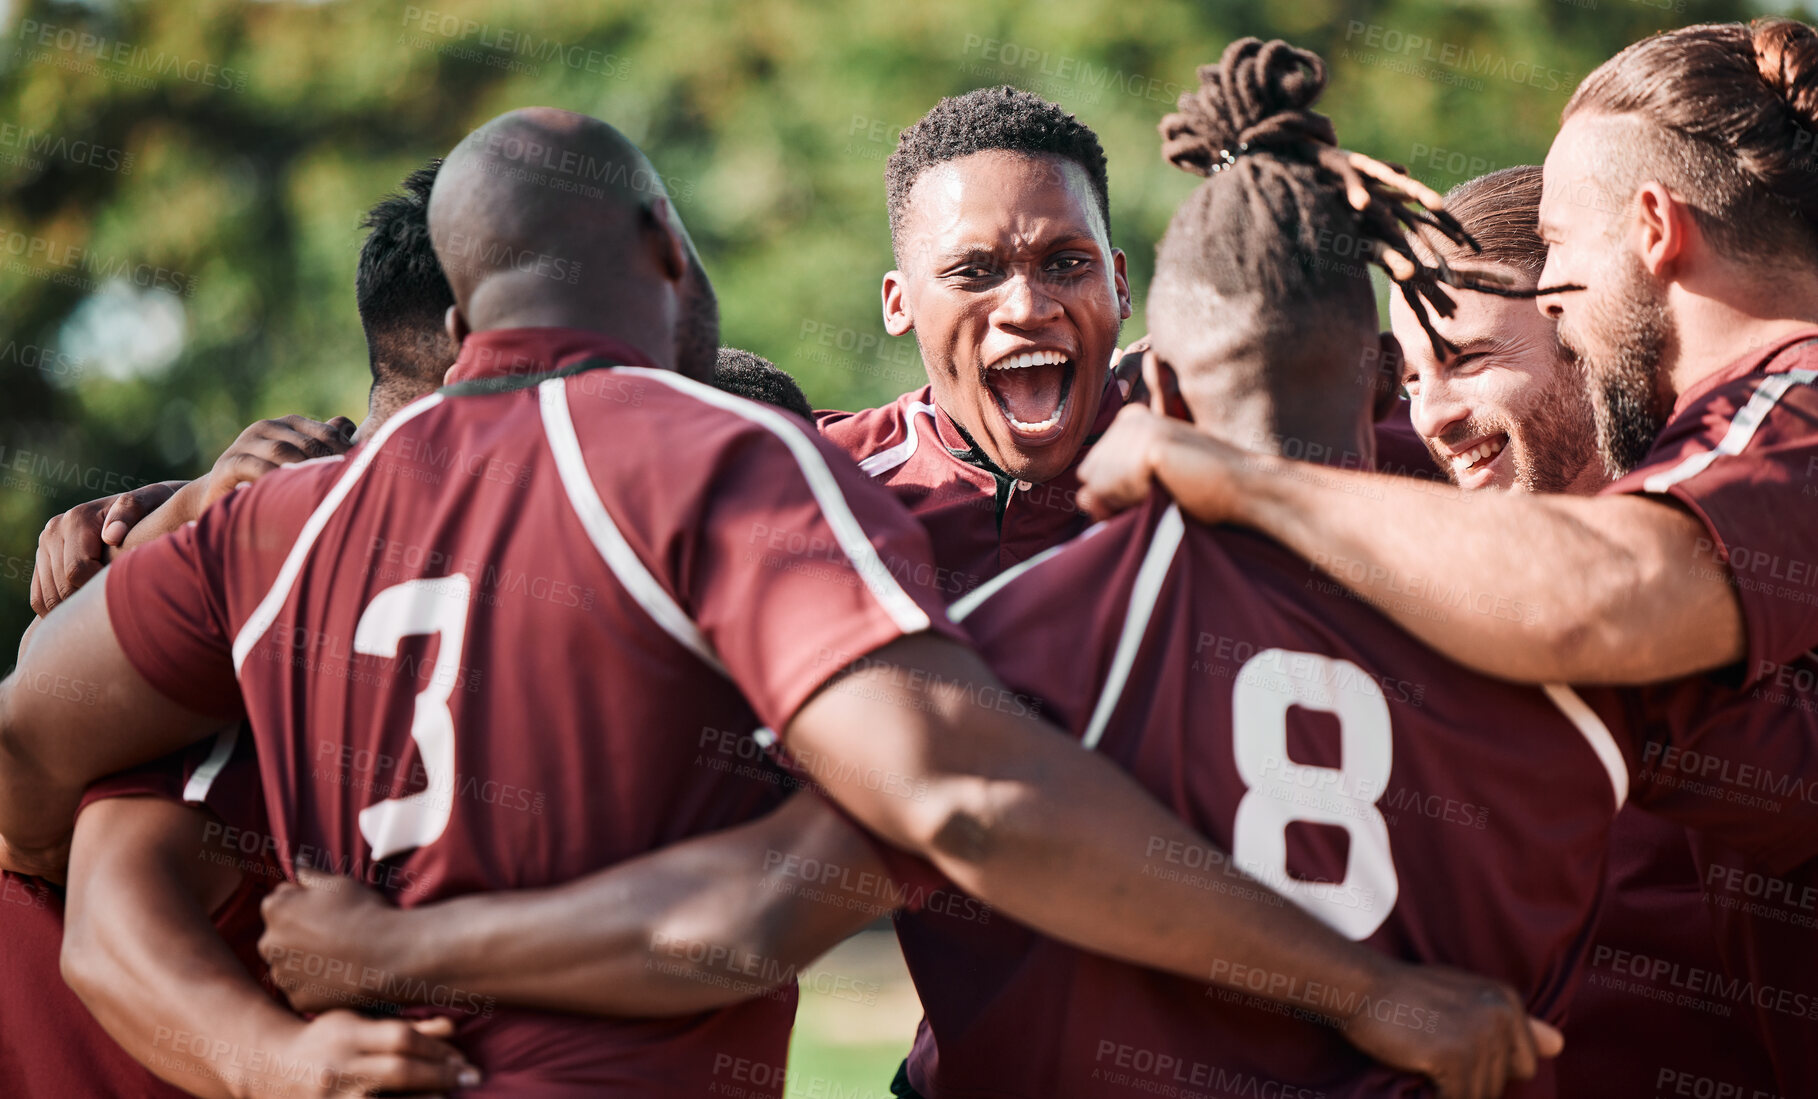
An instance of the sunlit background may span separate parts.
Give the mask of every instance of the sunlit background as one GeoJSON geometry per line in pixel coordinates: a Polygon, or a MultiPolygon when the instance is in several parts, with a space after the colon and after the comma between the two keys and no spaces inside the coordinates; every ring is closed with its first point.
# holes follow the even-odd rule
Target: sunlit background
{"type": "MultiPolygon", "coordinates": [[[[1441,189],[1493,168],[1539,161],[1575,82],[1622,45],[1667,26],[1748,17],[1769,9],[1733,0],[1397,0],[1379,4],[1334,0],[928,0],[822,4],[788,1],[625,3],[126,2],[0,3],[0,637],[9,647],[25,625],[34,544],[46,519],[71,505],[143,481],[198,475],[251,419],[292,413],[361,416],[369,376],[352,294],[360,214],[427,158],[444,153],[472,126],[510,107],[546,103],[604,117],[641,144],[667,181],[721,297],[724,342],[757,351],[795,374],[816,407],[865,407],[922,384],[914,342],[885,335],[879,315],[879,277],[891,265],[881,170],[899,132],[942,96],[1008,82],[1053,98],[1097,129],[1109,153],[1113,241],[1128,252],[1138,311],[1125,336],[1139,335],[1154,242],[1193,180],[1159,161],[1155,124],[1195,73],[1237,35],[1282,36],[1325,55],[1333,74],[1324,103],[1346,145],[1399,163],[1441,189]]],[[[879,985],[870,1003],[805,994],[788,1092],[793,1096],[882,1096],[918,1014],[887,934],[871,934],[830,962],[879,985]]]]}

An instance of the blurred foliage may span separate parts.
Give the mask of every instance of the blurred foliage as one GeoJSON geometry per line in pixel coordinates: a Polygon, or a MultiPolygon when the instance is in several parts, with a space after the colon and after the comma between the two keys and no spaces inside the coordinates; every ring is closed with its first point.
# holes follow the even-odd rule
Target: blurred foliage
{"type": "Polygon", "coordinates": [[[760,352],[796,374],[817,407],[863,407],[920,384],[914,342],[885,336],[878,312],[879,275],[891,265],[880,170],[897,134],[943,95],[1008,81],[1052,97],[1098,129],[1110,155],[1114,240],[1128,252],[1139,314],[1157,236],[1193,180],[1159,162],[1154,126],[1195,72],[1237,35],[1285,36],[1326,56],[1333,74],[1323,105],[1347,145],[1402,163],[1441,188],[1493,167],[1540,160],[1576,80],[1625,44],[1663,27],[1756,14],[1742,0],[1477,0],[1218,0],[920,0],[916,3],[690,0],[659,4],[441,1],[425,6],[387,3],[85,0],[81,3],[0,1],[0,639],[23,629],[33,546],[49,515],[126,483],[198,474],[249,420],[289,412],[360,415],[368,374],[351,291],[361,213],[412,169],[492,114],[539,102],[599,115],[640,142],[669,182],[721,295],[724,341],[760,352]]]}

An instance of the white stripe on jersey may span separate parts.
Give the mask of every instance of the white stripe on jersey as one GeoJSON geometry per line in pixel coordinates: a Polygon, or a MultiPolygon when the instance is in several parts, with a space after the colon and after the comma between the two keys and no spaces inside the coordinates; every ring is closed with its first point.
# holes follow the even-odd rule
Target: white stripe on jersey
{"type": "Polygon", "coordinates": [[[926,415],[932,419],[936,416],[936,407],[933,403],[911,402],[905,406],[902,418],[905,436],[903,441],[888,448],[868,456],[858,463],[860,470],[872,478],[905,464],[917,451],[919,439],[916,422],[918,415],[926,415]]]}
{"type": "Polygon", "coordinates": [[[1133,583],[1124,623],[1103,690],[1081,739],[1082,746],[1089,750],[1096,748],[1120,699],[1144,637],[1161,589],[1183,537],[1184,523],[1177,505],[1170,505],[1158,523],[1148,550],[1133,583]]]}
{"type": "Polygon", "coordinates": [[[443,398],[437,393],[416,401],[395,413],[368,442],[310,516],[300,532],[270,589],[235,637],[232,653],[235,672],[238,677],[246,657],[274,622],[290,593],[306,557],[328,521],[395,431],[409,421],[440,404],[443,398]]]}
{"type": "Polygon", "coordinates": [[[205,803],[213,784],[230,760],[237,742],[239,727],[237,723],[219,732],[209,754],[187,781],[181,798],[184,802],[194,804],[205,803]]]}
{"type": "Polygon", "coordinates": [[[1581,733],[1608,773],[1613,789],[1617,810],[1626,802],[1629,785],[1628,765],[1608,728],[1599,716],[1571,687],[1560,684],[1547,684],[1542,688],[1547,695],[1581,733]]]}
{"type": "Polygon", "coordinates": [[[1105,528],[1103,523],[1097,523],[1087,529],[1073,539],[1043,551],[1004,571],[951,604],[948,611],[951,620],[958,624],[1010,583],[1031,569],[1050,559],[1068,547],[1095,535],[1105,528]]]}
{"type": "Polygon", "coordinates": [[[770,431],[782,441],[793,456],[841,548],[874,597],[904,634],[928,629],[931,621],[919,605],[901,588],[877,554],[863,528],[850,509],[821,452],[806,434],[807,425],[773,408],[692,380],[668,370],[619,366],[618,372],[650,379],[742,417],[770,431]]]}
{"type": "Polygon", "coordinates": [[[1688,457],[1671,469],[1646,478],[1643,484],[1644,492],[1661,493],[1677,484],[1701,473],[1720,457],[1740,454],[1747,446],[1758,428],[1790,386],[1795,384],[1810,385],[1818,378],[1818,370],[1793,370],[1780,374],[1770,375],[1760,383],[1746,404],[1735,414],[1726,433],[1714,449],[1688,457]]]}
{"type": "Polygon", "coordinates": [[[538,384],[538,396],[544,429],[568,500],[599,555],[632,596],[664,631],[723,676],[727,671],[703,633],[637,556],[599,497],[587,468],[572,420],[564,378],[554,378],[538,384]]]}

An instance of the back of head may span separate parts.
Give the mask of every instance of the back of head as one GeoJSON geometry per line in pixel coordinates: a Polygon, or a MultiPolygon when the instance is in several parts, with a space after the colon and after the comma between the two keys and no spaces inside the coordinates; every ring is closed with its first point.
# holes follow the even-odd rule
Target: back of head
{"type": "Polygon", "coordinates": [[[438,387],[456,352],[445,330],[444,317],[454,298],[432,246],[428,226],[428,202],[442,161],[438,157],[406,176],[401,192],[385,197],[367,213],[360,225],[370,231],[360,251],[355,284],[357,306],[367,343],[374,388],[394,390],[408,399],[438,387]]]}
{"type": "MultiPolygon", "coordinates": [[[[1457,185],[1444,195],[1444,206],[1478,245],[1476,253],[1462,245],[1444,242],[1440,246],[1451,263],[1466,261],[1502,266],[1520,273],[1529,285],[1536,285],[1546,262],[1547,246],[1538,233],[1538,213],[1542,190],[1542,169],[1535,165],[1521,165],[1498,170],[1457,185]]],[[[1427,241],[1416,240],[1425,249],[1427,241]]]]}
{"type": "Polygon", "coordinates": [[[909,195],[918,177],[930,167],[977,153],[996,150],[1033,156],[1054,155],[1079,165],[1090,181],[1108,240],[1109,222],[1106,157],[1095,131],[1054,103],[1026,91],[1005,85],[978,89],[960,96],[944,98],[915,124],[903,130],[885,168],[887,204],[893,247],[901,260],[901,236],[909,195]]]}
{"type": "Polygon", "coordinates": [[[1563,113],[1567,120],[1579,113],[1629,117],[1637,123],[1633,138],[1604,144],[1598,174],[1611,200],[1623,204],[1638,185],[1654,179],[1687,199],[1702,230],[1720,251],[1734,259],[1818,256],[1818,76],[1818,32],[1806,24],[1780,17],[1748,23],[1706,24],[1671,30],[1633,44],[1591,73],[1578,88],[1563,113]]]}
{"type": "Polygon", "coordinates": [[[466,136],[448,156],[431,195],[428,220],[435,247],[464,320],[473,329],[508,326],[562,326],[600,330],[657,355],[672,349],[674,367],[700,380],[709,376],[718,342],[718,305],[686,230],[669,201],[662,179],[634,142],[600,119],[556,108],[532,107],[501,114],[466,136]]]}
{"type": "Polygon", "coordinates": [[[1166,323],[1225,329],[1227,350],[1266,360],[1271,388],[1331,380],[1335,370],[1353,370],[1363,365],[1353,360],[1333,362],[1332,348],[1374,344],[1377,321],[1369,264],[1382,264],[1423,317],[1422,296],[1446,310],[1451,304],[1437,284],[1446,273],[1421,264],[1404,235],[1404,227],[1434,229],[1453,241],[1467,240],[1443,212],[1437,196],[1388,166],[1338,148],[1331,120],[1311,109],[1326,84],[1326,69],[1319,56],[1283,42],[1244,38],[1229,45],[1219,63],[1199,68],[1200,88],[1180,96],[1179,109],[1160,123],[1164,159],[1207,180],[1179,208],[1159,245],[1150,319],[1160,340],[1156,309],[1169,311],[1166,323]],[[1295,379],[1302,366],[1319,374],[1295,379]],[[1411,209],[1408,200],[1417,199],[1427,210],[1411,209]]]}
{"type": "Polygon", "coordinates": [[[813,423],[813,410],[794,377],[756,354],[736,348],[722,347],[719,352],[711,383],[719,389],[794,413],[813,423]]]}

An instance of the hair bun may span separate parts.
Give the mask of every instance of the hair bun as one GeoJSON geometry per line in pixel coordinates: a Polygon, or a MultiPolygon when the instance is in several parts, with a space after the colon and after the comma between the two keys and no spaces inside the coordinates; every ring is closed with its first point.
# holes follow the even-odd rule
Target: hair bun
{"type": "Polygon", "coordinates": [[[1818,129],[1818,32],[1804,23],[1782,18],[1766,18],[1755,21],[1750,28],[1756,66],[1762,79],[1774,93],[1786,103],[1801,126],[1818,129]]]}
{"type": "Polygon", "coordinates": [[[1310,109],[1325,87],[1328,72],[1320,56],[1278,39],[1266,43],[1252,36],[1230,43],[1218,64],[1198,68],[1199,89],[1180,95],[1177,112],[1166,115],[1159,126],[1164,159],[1183,170],[1204,176],[1220,169],[1246,148],[1264,148],[1279,153],[1297,146],[1328,145],[1336,148],[1336,135],[1329,118],[1310,109]]]}

